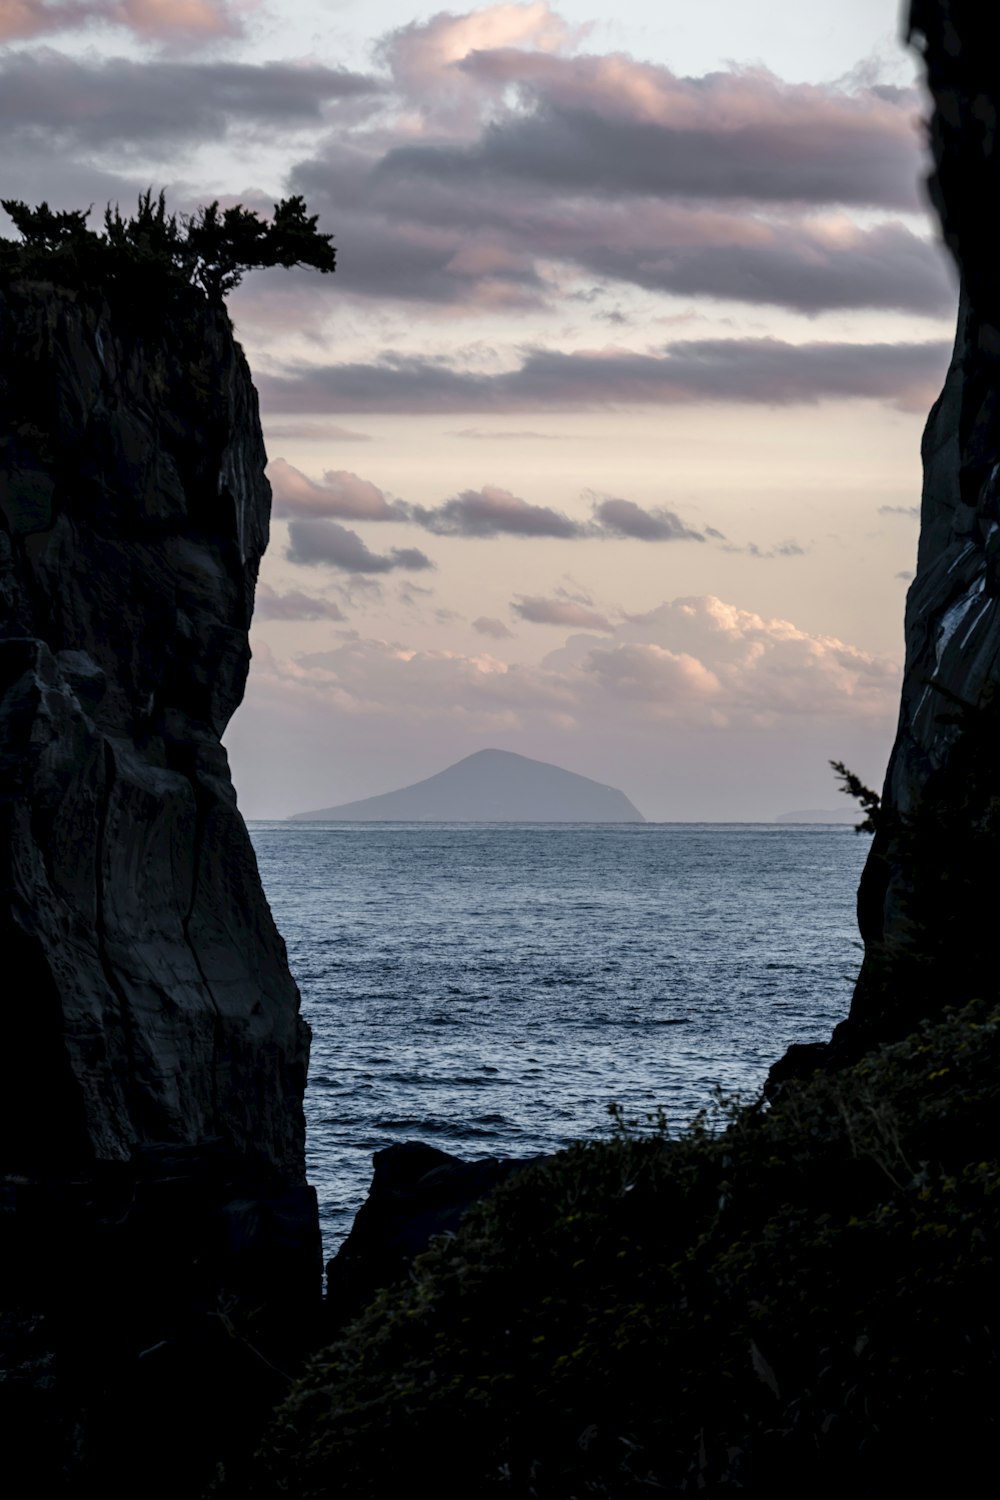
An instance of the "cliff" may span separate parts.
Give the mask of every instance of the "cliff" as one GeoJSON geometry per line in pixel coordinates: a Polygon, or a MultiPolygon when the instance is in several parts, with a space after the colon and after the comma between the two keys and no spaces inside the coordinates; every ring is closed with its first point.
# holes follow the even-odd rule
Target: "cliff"
{"type": "Polygon", "coordinates": [[[182,1485],[191,1454],[215,1441],[196,1412],[198,1394],[217,1377],[220,1307],[231,1332],[251,1307],[259,1340],[319,1295],[319,1249],[314,1198],[304,1184],[303,1107],[309,1036],[236,802],[220,737],[243,694],[249,659],[247,633],[271,506],[254,388],[224,310],[192,291],[156,307],[38,283],[14,282],[0,290],[0,936],[7,978],[0,1055],[0,1159],[5,1181],[1,1229],[16,1316],[0,1330],[5,1396],[45,1432],[31,1491],[44,1490],[44,1464],[88,1469],[106,1494],[128,1469],[130,1444],[162,1446],[182,1485]],[[186,1459],[167,1435],[187,1423],[186,1459]],[[61,1268],[72,1245],[73,1278],[61,1268]],[[113,1439],[109,1423],[134,1434],[113,1439]]]}
{"type": "Polygon", "coordinates": [[[1000,746],[1000,295],[993,252],[996,204],[1000,199],[997,62],[1000,25],[992,10],[971,0],[915,0],[911,12],[912,37],[924,47],[933,107],[931,134],[935,165],[929,188],[963,286],[954,351],[944,390],[929,416],[922,447],[924,478],[918,563],[905,608],[906,656],[899,725],[885,781],[881,818],[859,892],[858,911],[866,955],[848,1020],[834,1038],[835,1057],[857,1056],[871,1042],[905,1034],[923,1016],[976,995],[996,993],[994,944],[1000,814],[995,792],[1000,746]]]}
{"type": "Polygon", "coordinates": [[[475,753],[423,781],[398,790],[343,805],[296,815],[291,821],[562,822],[598,823],[646,821],[622,791],[553,765],[510,752],[490,749],[475,753]]]}
{"type": "Polygon", "coordinates": [[[2,450],[0,454],[0,714],[2,725],[0,866],[4,889],[0,942],[22,1000],[9,1008],[0,1073],[4,1165],[21,1170],[47,1161],[126,1160],[139,1146],[219,1140],[302,1181],[304,1127],[301,1107],[308,1043],[281,940],[272,924],[219,740],[242,696],[249,660],[247,637],[259,560],[267,540],[270,495],[253,387],[222,310],[206,311],[201,327],[177,322],[158,338],[138,338],[104,306],[37,286],[20,286],[0,299],[2,450]]]}

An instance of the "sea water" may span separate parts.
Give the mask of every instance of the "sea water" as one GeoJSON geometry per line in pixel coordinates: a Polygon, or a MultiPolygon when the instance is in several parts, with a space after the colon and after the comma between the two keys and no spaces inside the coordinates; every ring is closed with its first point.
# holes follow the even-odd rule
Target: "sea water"
{"type": "Polygon", "coordinates": [[[678,1127],[711,1102],[715,1086],[752,1096],[788,1044],[824,1039],[846,1012],[860,957],[854,913],[855,891],[870,841],[850,827],[716,824],[562,825],[288,824],[250,824],[263,881],[314,1036],[306,1102],[308,1175],[318,1192],[326,1252],[331,1254],[348,1230],[371,1181],[371,1153],[394,1142],[417,1138],[462,1157],[534,1155],[607,1132],[612,1101],[637,1118],[661,1108],[678,1127]]]}

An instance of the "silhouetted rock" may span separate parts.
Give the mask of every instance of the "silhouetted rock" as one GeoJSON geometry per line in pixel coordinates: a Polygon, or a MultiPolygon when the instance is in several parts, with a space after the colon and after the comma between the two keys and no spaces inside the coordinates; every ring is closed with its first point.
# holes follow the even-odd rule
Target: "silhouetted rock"
{"type": "Polygon", "coordinates": [[[935,105],[930,129],[936,168],[929,187],[962,282],[955,350],[942,394],[929,415],[922,446],[924,477],[918,562],[905,609],[906,659],[898,730],[887,772],[876,834],[859,889],[858,913],[866,953],[847,1022],[836,1029],[826,1065],[853,1060],[875,1043],[904,1035],[943,1006],[998,992],[994,933],[1000,888],[1000,803],[996,796],[1000,743],[1000,287],[996,272],[996,208],[1000,200],[1000,86],[995,69],[1000,51],[1000,17],[977,0],[913,0],[910,24],[924,44],[928,79],[935,105]]]}
{"type": "Polygon", "coordinates": [[[489,1158],[468,1162],[424,1143],[410,1140],[381,1150],[373,1155],[374,1175],[367,1199],[356,1215],[350,1234],[327,1266],[327,1310],[331,1327],[339,1327],[361,1312],[380,1288],[396,1283],[435,1236],[456,1231],[466,1211],[535,1158],[527,1160],[489,1158]]]}
{"type": "Polygon", "coordinates": [[[249,1344],[281,1340],[320,1291],[316,1204],[304,1181],[304,1090],[309,1036],[236,802],[220,737],[242,696],[249,659],[247,632],[271,504],[254,388],[224,312],[196,297],[171,309],[109,307],[99,296],[18,283],[0,291],[0,936],[7,976],[0,1051],[0,1166],[6,1183],[1,1224],[14,1343],[30,1328],[38,1377],[3,1384],[63,1435],[41,1445],[31,1493],[45,1492],[53,1471],[85,1475],[105,1494],[128,1469],[126,1431],[161,1451],[165,1475],[215,1440],[192,1394],[236,1362],[262,1368],[249,1344]],[[184,1413],[186,1440],[167,1439],[171,1411],[184,1413]]]}
{"type": "Polygon", "coordinates": [[[406,788],[335,807],[296,815],[291,821],[531,822],[645,822],[644,818],[622,792],[572,772],[507,751],[489,749],[475,753],[431,777],[406,788]]]}

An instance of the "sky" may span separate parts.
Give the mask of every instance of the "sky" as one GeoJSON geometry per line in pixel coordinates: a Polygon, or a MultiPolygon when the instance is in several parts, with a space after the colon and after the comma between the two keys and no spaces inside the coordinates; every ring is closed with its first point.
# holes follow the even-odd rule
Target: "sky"
{"type": "Polygon", "coordinates": [[[924,98],[893,0],[842,0],[822,13],[795,0],[619,0],[610,21],[588,0],[418,10],[400,0],[0,0],[1,195],[68,208],[131,202],[150,184],[181,212],[216,198],[269,212],[277,198],[299,192],[338,246],[338,272],[252,272],[228,304],[258,386],[274,501],[271,544],[261,570],[247,695],[225,738],[244,815],[272,818],[389,791],[490,745],[543,759],[623,789],[650,820],[769,820],[790,810],[838,806],[832,758],[880,784],[898,713],[904,598],[916,555],[922,425],[945,374],[958,294],[924,201],[924,98]]]}

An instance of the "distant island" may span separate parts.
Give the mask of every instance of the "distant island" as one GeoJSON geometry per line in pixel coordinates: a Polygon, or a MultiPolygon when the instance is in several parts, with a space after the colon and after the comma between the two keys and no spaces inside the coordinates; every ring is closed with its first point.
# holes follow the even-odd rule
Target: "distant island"
{"type": "Polygon", "coordinates": [[[289,821],[535,822],[644,823],[643,815],[621,791],[559,767],[507,751],[487,749],[472,754],[444,770],[414,785],[349,803],[294,815],[289,821]]]}
{"type": "Polygon", "coordinates": [[[774,821],[780,824],[820,824],[855,825],[859,823],[863,815],[855,804],[835,809],[814,809],[800,810],[784,813],[776,817],[774,821]]]}

